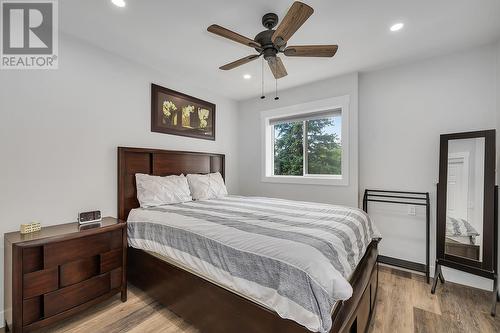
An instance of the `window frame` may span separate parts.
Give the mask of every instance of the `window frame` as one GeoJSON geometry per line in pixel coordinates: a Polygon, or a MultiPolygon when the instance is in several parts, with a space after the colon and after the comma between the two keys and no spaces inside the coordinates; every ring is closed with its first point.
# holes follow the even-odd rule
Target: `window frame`
{"type": "Polygon", "coordinates": [[[261,148],[262,156],[261,160],[262,164],[261,177],[261,182],[301,184],[349,186],[349,117],[350,95],[335,97],[271,110],[261,111],[262,149],[261,148]],[[307,168],[307,129],[304,123],[303,128],[303,176],[279,175],[274,175],[274,125],[269,124],[273,119],[303,115],[319,112],[324,112],[328,110],[340,110],[341,116],[341,144],[342,148],[341,161],[341,175],[309,174],[307,168]]]}

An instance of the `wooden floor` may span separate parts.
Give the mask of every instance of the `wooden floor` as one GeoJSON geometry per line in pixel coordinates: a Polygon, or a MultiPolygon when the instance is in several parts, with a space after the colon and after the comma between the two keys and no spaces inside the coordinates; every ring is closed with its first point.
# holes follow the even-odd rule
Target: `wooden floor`
{"type": "Polygon", "coordinates": [[[491,292],[481,290],[447,282],[443,285],[439,283],[435,295],[430,294],[431,285],[426,284],[424,276],[422,276],[380,266],[379,279],[379,288],[377,298],[377,304],[370,327],[369,333],[404,332],[434,333],[459,332],[476,332],[481,333],[500,332],[500,304],[497,306],[497,317],[490,316],[491,298],[491,292]]]}
{"type": "MultiPolygon", "coordinates": [[[[426,284],[423,277],[416,275],[380,266],[378,302],[369,331],[371,333],[381,333],[430,332],[434,333],[457,332],[500,332],[500,310],[497,310],[497,318],[490,317],[490,293],[484,291],[449,283],[439,285],[435,296],[430,293],[430,285],[426,284]]],[[[147,297],[139,290],[131,286],[129,290],[128,302],[123,303],[116,297],[86,312],[59,325],[40,332],[47,333],[71,332],[76,333],[110,333],[127,332],[131,333],[160,332],[198,332],[175,315],[147,297]]]]}

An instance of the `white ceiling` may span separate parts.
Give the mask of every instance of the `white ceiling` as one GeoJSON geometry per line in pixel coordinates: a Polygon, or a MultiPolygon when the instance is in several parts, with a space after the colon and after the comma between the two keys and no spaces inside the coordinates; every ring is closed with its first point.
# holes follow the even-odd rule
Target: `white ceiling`
{"type": "MultiPolygon", "coordinates": [[[[264,29],[261,23],[262,14],[273,11],[282,19],[293,0],[181,0],[126,0],[127,6],[123,9],[113,5],[110,0],[65,0],[59,2],[60,27],[65,33],[76,36],[98,46],[176,77],[191,78],[194,84],[235,100],[240,100],[260,95],[261,65],[260,59],[230,71],[221,71],[217,67],[256,52],[252,49],[208,33],[205,29],[211,24],[216,23],[251,38],[264,29]],[[254,77],[247,81],[241,77],[247,72],[254,77]]],[[[500,0],[384,0],[370,1],[334,0],[305,0],[316,12],[289,41],[288,45],[315,44],[339,44],[339,51],[334,58],[289,58],[281,56],[290,75],[278,81],[280,89],[294,86],[354,71],[362,71],[460,50],[492,42],[500,37],[500,0]],[[396,33],[389,32],[389,26],[400,21],[405,23],[404,29],[396,33]]],[[[267,66],[265,70],[266,91],[274,90],[274,81],[267,66]]]]}

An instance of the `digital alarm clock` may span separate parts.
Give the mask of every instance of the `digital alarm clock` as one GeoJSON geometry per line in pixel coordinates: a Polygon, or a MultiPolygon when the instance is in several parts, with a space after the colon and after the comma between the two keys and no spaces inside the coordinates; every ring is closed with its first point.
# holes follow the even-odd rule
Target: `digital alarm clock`
{"type": "Polygon", "coordinates": [[[88,223],[97,222],[102,220],[101,213],[101,211],[92,211],[88,212],[78,213],[78,221],[80,224],[84,224],[88,223]]]}

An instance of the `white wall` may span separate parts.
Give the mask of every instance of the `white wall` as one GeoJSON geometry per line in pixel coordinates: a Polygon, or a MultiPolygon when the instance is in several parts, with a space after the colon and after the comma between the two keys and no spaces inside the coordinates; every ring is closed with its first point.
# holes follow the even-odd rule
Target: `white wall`
{"type": "MultiPolygon", "coordinates": [[[[431,275],[433,274],[435,255],[435,229],[436,183],[438,179],[439,134],[500,127],[497,117],[497,76],[496,63],[499,56],[500,46],[490,45],[459,53],[365,73],[359,75],[359,189],[351,188],[357,181],[357,120],[352,121],[351,138],[354,143],[351,153],[354,162],[350,187],[262,183],[260,179],[261,168],[260,133],[260,111],[346,94],[356,97],[358,81],[354,74],[326,80],[283,91],[278,102],[270,98],[262,101],[256,97],[239,103],[239,118],[241,126],[239,133],[239,170],[240,192],[245,195],[262,195],[294,199],[345,204],[357,206],[366,188],[431,192],[431,275]]],[[[425,260],[425,224],[423,207],[417,207],[415,216],[408,216],[406,206],[381,205],[371,205],[370,212],[385,237],[381,244],[381,253],[422,262],[425,260]]],[[[491,281],[460,272],[445,269],[444,273],[449,280],[482,288],[491,288],[491,281]]]]}
{"type": "MultiPolygon", "coordinates": [[[[128,146],[226,153],[227,181],[230,192],[238,193],[237,166],[237,120],[236,103],[200,88],[196,88],[196,78],[177,78],[154,71],[70,38],[62,36],[60,42],[60,69],[51,71],[0,71],[0,148],[2,159],[0,166],[0,210],[2,214],[0,233],[19,230],[19,224],[37,220],[45,225],[75,221],[77,213],[82,210],[99,209],[106,215],[116,216],[117,204],[117,183],[116,164],[117,146],[128,146]],[[150,132],[150,86],[152,82],[213,102],[217,106],[216,142],[150,132]]],[[[0,263],[0,276],[3,276],[3,263],[0,263]]],[[[3,303],[3,291],[0,291],[0,304],[3,303]]],[[[2,246],[1,261],[3,261],[3,237],[1,237],[2,246]]]]}
{"type": "MultiPolygon", "coordinates": [[[[439,134],[494,128],[496,123],[496,49],[491,45],[469,51],[381,70],[360,75],[360,109],[359,114],[360,138],[360,190],[367,188],[379,188],[431,192],[431,264],[433,269],[435,257],[435,231],[436,183],[438,179],[439,134]]],[[[417,217],[407,216],[406,207],[397,208],[379,206],[373,217],[386,237],[381,244],[381,253],[424,261],[425,254],[423,209],[417,209],[417,217]]],[[[456,271],[445,270],[444,274],[449,280],[491,289],[491,282],[456,271]]]]}
{"type": "Polygon", "coordinates": [[[358,74],[354,73],[340,77],[317,82],[312,84],[279,92],[280,99],[276,102],[272,96],[268,96],[264,101],[257,97],[239,103],[239,170],[240,192],[244,195],[256,195],[330,203],[339,203],[357,207],[358,187],[358,137],[357,132],[358,114],[358,74]],[[350,158],[349,165],[349,186],[304,185],[292,184],[261,183],[261,132],[260,111],[273,109],[343,95],[350,95],[350,126],[349,149],[350,158]]]}
{"type": "MultiPolygon", "coordinates": [[[[497,71],[497,86],[496,84],[497,90],[496,94],[497,108],[497,158],[497,169],[500,168],[500,42],[499,40],[497,47],[497,55],[496,59],[497,71]]],[[[500,179],[500,176],[498,171],[497,174],[497,179],[500,179]]]]}
{"type": "MultiPolygon", "coordinates": [[[[497,108],[497,156],[498,157],[497,162],[497,168],[500,168],[500,42],[499,40],[497,47],[497,55],[496,59],[497,71],[497,84],[496,86],[497,90],[496,94],[497,108]]],[[[497,174],[497,179],[500,179],[500,176],[498,171],[497,174]]]]}
{"type": "MultiPolygon", "coordinates": [[[[500,41],[499,39],[497,47],[496,60],[496,82],[497,80],[496,89],[496,94],[497,114],[497,136],[496,134],[497,140],[497,171],[500,171],[500,41]]],[[[497,172],[497,184],[499,183],[500,177],[500,172],[497,172]]],[[[499,259],[500,261],[500,257],[499,255],[499,259]]]]}
{"type": "MultiPolygon", "coordinates": [[[[497,115],[497,123],[496,127],[497,131],[496,133],[497,143],[496,147],[497,153],[497,185],[500,185],[500,39],[497,46],[496,63],[497,76],[496,83],[497,92],[496,90],[497,115]]],[[[500,254],[499,252],[498,261],[498,266],[500,269],[500,254]]],[[[500,242],[500,226],[498,232],[498,238],[500,242]]],[[[499,197],[499,208],[500,206],[500,195],[499,197]]],[[[499,251],[500,253],[500,246],[499,251]]],[[[500,289],[499,294],[500,296],[500,289]]]]}

